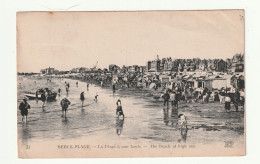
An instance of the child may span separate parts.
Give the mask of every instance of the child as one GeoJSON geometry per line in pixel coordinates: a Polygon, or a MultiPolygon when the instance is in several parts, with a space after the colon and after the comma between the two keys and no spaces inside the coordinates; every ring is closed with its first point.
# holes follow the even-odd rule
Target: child
{"type": "Polygon", "coordinates": [[[227,110],[230,110],[231,98],[227,96],[225,98],[225,109],[227,113],[227,110]]]}
{"type": "Polygon", "coordinates": [[[183,114],[179,114],[178,116],[180,124],[181,124],[181,130],[183,127],[187,128],[187,120],[185,115],[183,114]]]}
{"type": "Polygon", "coordinates": [[[124,114],[122,108],[121,101],[119,98],[116,103],[117,105],[116,116],[117,114],[118,118],[122,115],[124,120],[124,114]]]}
{"type": "Polygon", "coordinates": [[[30,105],[28,104],[26,99],[23,99],[23,102],[20,103],[19,108],[20,111],[22,116],[22,123],[24,119],[24,116],[26,120],[25,123],[27,123],[27,121],[28,109],[30,109],[30,105]]]}

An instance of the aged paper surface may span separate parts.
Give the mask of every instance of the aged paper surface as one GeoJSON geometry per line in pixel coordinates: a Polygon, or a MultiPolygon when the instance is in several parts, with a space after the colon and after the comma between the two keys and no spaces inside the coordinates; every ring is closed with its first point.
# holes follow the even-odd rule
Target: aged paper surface
{"type": "Polygon", "coordinates": [[[244,10],[216,10],[212,11],[160,11],[116,12],[17,12],[17,106],[18,152],[20,158],[52,158],[125,157],[164,157],[187,156],[238,156],[245,155],[245,86],[244,61],[244,10]]]}

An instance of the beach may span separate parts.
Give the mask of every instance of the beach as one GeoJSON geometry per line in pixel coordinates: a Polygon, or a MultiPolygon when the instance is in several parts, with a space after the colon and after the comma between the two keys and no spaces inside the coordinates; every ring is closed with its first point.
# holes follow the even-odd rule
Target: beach
{"type": "Polygon", "coordinates": [[[87,82],[70,79],[63,79],[53,78],[49,83],[45,78],[37,79],[29,77],[19,77],[18,92],[18,104],[23,99],[25,91],[35,91],[37,87],[38,89],[47,87],[55,91],[60,87],[62,91],[61,96],[57,96],[56,101],[47,102],[43,110],[40,101],[28,100],[28,102],[31,106],[28,116],[28,122],[26,125],[21,122],[21,118],[19,110],[17,110],[17,119],[19,140],[26,144],[51,140],[58,141],[74,139],[102,138],[103,137],[113,143],[125,141],[136,143],[164,143],[168,142],[175,143],[183,142],[191,144],[199,144],[208,145],[218,143],[225,144],[226,141],[230,141],[235,145],[244,147],[244,111],[236,112],[233,108],[231,112],[226,113],[224,109],[224,105],[217,102],[211,102],[207,104],[199,103],[181,103],[178,109],[170,107],[169,108],[163,107],[161,100],[157,100],[150,97],[145,97],[146,92],[138,92],[120,89],[115,92],[109,87],[101,87],[94,84],[90,85],[87,91],[87,82]],[[65,97],[71,101],[67,115],[67,119],[61,118],[61,110],[60,103],[61,99],[65,97]],[[116,102],[119,96],[121,100],[125,117],[123,121],[116,118],[116,102]],[[184,135],[180,129],[178,121],[178,114],[185,114],[187,118],[187,131],[184,135]],[[81,108],[80,94],[83,90],[85,93],[85,106],[81,108]],[[65,92],[65,81],[71,85],[68,96],[65,92]],[[98,101],[94,103],[94,96],[98,94],[98,101]],[[80,84],[76,88],[76,81],[80,84]]]}

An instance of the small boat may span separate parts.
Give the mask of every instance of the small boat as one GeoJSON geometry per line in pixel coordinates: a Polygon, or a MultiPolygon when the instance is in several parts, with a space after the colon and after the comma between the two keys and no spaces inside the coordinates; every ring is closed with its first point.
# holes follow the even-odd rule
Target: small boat
{"type": "Polygon", "coordinates": [[[36,99],[36,95],[32,93],[27,92],[24,96],[25,96],[30,100],[36,99]]]}
{"type": "MultiPolygon", "coordinates": [[[[57,93],[53,93],[49,94],[46,98],[47,98],[47,101],[51,101],[56,99],[57,93]]],[[[26,93],[25,95],[29,100],[33,100],[36,99],[36,95],[32,93],[26,93]]],[[[39,94],[38,100],[42,99],[41,98],[39,94]]]]}
{"type": "MultiPolygon", "coordinates": [[[[47,101],[52,101],[56,99],[57,93],[55,92],[49,91],[51,90],[46,90],[47,92],[47,97],[46,95],[47,101]]],[[[27,92],[23,95],[26,96],[29,100],[33,100],[36,99],[36,93],[28,92],[27,92]]],[[[41,94],[43,90],[41,89],[39,90],[38,91],[38,100],[42,99],[41,98],[41,94]]]]}

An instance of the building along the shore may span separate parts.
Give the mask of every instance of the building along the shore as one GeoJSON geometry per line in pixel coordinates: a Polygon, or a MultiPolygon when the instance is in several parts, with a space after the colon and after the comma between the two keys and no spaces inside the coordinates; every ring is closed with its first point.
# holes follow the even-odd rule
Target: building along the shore
{"type": "Polygon", "coordinates": [[[58,74],[60,72],[54,68],[48,67],[50,68],[41,69],[40,72],[41,74],[48,75],[58,74]]]}

